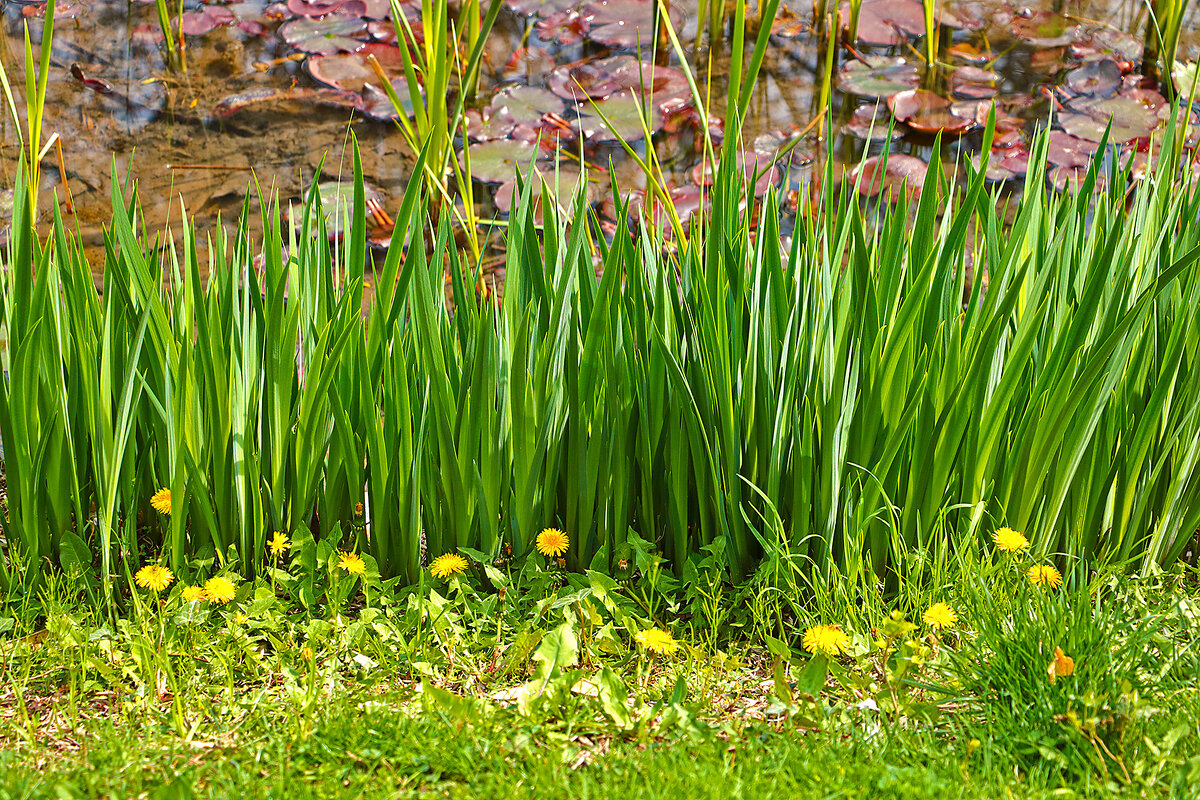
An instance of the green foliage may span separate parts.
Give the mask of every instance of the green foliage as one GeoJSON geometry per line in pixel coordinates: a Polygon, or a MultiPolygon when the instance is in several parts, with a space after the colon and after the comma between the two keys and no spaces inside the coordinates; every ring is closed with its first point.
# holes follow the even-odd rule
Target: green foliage
{"type": "MultiPolygon", "coordinates": [[[[1177,636],[1193,626],[1183,617],[1150,608],[1119,580],[1065,590],[1034,584],[1010,562],[994,584],[981,578],[970,581],[965,596],[967,624],[976,631],[951,653],[948,666],[955,688],[979,703],[981,716],[989,720],[989,744],[1070,777],[1094,773],[1127,785],[1132,778],[1124,756],[1143,734],[1146,720],[1161,713],[1161,699],[1191,685],[1198,665],[1189,634],[1182,640],[1177,636]]],[[[1170,750],[1183,732],[1177,730],[1164,745],[1170,750]]]]}
{"type": "Polygon", "coordinates": [[[1091,565],[1134,563],[1143,570],[1178,559],[1199,523],[1200,382],[1195,375],[1200,295],[1200,195],[1160,171],[1133,194],[1026,195],[1008,227],[979,173],[949,197],[939,191],[936,163],[918,200],[865,208],[847,186],[827,191],[824,217],[803,217],[787,242],[774,198],[750,205],[731,148],[718,169],[710,211],[676,248],[667,233],[640,223],[635,236],[594,242],[582,194],[569,216],[548,208],[536,224],[532,185],[525,185],[509,222],[504,300],[476,300],[445,217],[431,222],[417,179],[403,197],[394,241],[375,277],[375,303],[362,320],[366,251],[361,171],[357,165],[349,235],[331,247],[316,191],[285,225],[276,209],[263,211],[264,241],[251,240],[244,213],[232,238],[210,242],[207,283],[190,224],[178,249],[140,232],[134,192],[114,180],[112,229],[106,240],[103,295],[97,297],[82,249],[58,219],[45,245],[19,206],[6,260],[34,269],[9,269],[0,280],[11,367],[0,387],[0,427],[9,490],[1,587],[34,587],[47,566],[95,555],[104,592],[158,549],[176,571],[193,558],[237,559],[248,576],[268,565],[265,544],[276,532],[370,554],[383,575],[417,581],[423,557],[470,548],[487,560],[530,553],[536,532],[552,524],[571,535],[566,567],[618,572],[653,547],[664,560],[652,569],[697,581],[685,565],[697,555],[738,583],[763,564],[773,593],[835,597],[841,583],[898,590],[897,575],[920,560],[932,581],[952,553],[969,553],[1000,523],[1028,532],[1039,553],[1066,553],[1091,565]],[[159,515],[148,502],[161,486],[171,490],[173,512],[159,515]],[[967,264],[989,279],[967,285],[967,264]]]}

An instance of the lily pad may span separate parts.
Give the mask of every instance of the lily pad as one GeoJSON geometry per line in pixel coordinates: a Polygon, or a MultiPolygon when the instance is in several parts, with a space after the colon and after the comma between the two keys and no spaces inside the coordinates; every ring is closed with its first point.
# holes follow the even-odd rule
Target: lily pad
{"type": "Polygon", "coordinates": [[[361,0],[287,0],[287,9],[296,16],[303,16],[316,18],[342,11],[347,4],[351,4],[351,8],[345,10],[347,14],[353,13],[358,15],[358,7],[362,6],[361,0]]]}
{"type": "Polygon", "coordinates": [[[919,194],[923,185],[928,167],[921,160],[911,156],[896,154],[868,158],[852,171],[850,177],[856,184],[858,192],[865,197],[873,197],[884,194],[887,199],[898,198],[899,191],[903,191],[911,197],[919,194]]]}
{"type": "Polygon", "coordinates": [[[340,52],[355,52],[363,48],[366,43],[356,38],[367,31],[366,23],[359,17],[339,14],[332,14],[323,18],[317,19],[301,17],[285,23],[279,30],[280,36],[290,45],[302,51],[314,54],[328,55],[340,52]]]}
{"type": "MultiPolygon", "coordinates": [[[[1070,167],[1056,166],[1046,172],[1047,182],[1058,191],[1073,194],[1079,192],[1090,168],[1084,166],[1076,167],[1070,167]]],[[[1096,188],[1101,189],[1107,183],[1103,173],[1097,175],[1096,188]]]]}
{"type": "Polygon", "coordinates": [[[1067,46],[1080,37],[1080,26],[1071,24],[1064,15],[1051,11],[1043,10],[1026,12],[1012,19],[1011,30],[1014,36],[1038,47],[1049,48],[1067,46]]]}
{"type": "Polygon", "coordinates": [[[1063,129],[1073,136],[1095,142],[1100,142],[1111,119],[1112,128],[1109,140],[1113,143],[1121,143],[1148,136],[1158,126],[1159,120],[1156,112],[1135,98],[1121,95],[1110,98],[1079,97],[1068,104],[1069,112],[1060,116],[1059,121],[1063,129]]]}
{"type": "Polygon", "coordinates": [[[1050,132],[1049,137],[1047,159],[1053,165],[1065,167],[1079,167],[1089,165],[1099,146],[1094,142],[1079,138],[1062,131],[1055,130],[1050,132]]]}
{"type": "Polygon", "coordinates": [[[189,11],[183,13],[176,28],[182,28],[184,35],[204,35],[219,27],[231,25],[237,22],[237,18],[231,10],[224,6],[207,6],[201,11],[189,11]]]}
{"type": "MultiPolygon", "coordinates": [[[[626,212],[625,220],[617,220],[618,225],[634,225],[642,217],[646,218],[648,225],[655,227],[661,225],[669,238],[673,233],[667,218],[667,209],[660,197],[654,196],[649,203],[646,199],[646,193],[644,189],[621,190],[622,200],[627,201],[624,207],[626,212]]],[[[669,189],[668,198],[685,230],[708,198],[704,189],[694,184],[683,184],[669,189]]],[[[600,212],[605,218],[616,220],[618,210],[611,193],[606,193],[600,212]]]]}
{"type": "Polygon", "coordinates": [[[845,126],[847,132],[861,139],[872,141],[894,140],[902,137],[907,129],[901,124],[892,125],[892,118],[889,111],[884,104],[863,105],[857,109],[845,126]]]}
{"type": "MultiPolygon", "coordinates": [[[[1000,165],[1007,153],[1003,150],[992,149],[988,161],[985,179],[990,182],[1000,182],[1012,180],[1018,177],[1016,174],[1000,165]]],[[[970,156],[970,162],[974,169],[979,170],[982,162],[982,152],[970,156]]]]}
{"type": "MultiPolygon", "coordinates": [[[[583,15],[589,26],[587,37],[593,41],[612,47],[631,48],[651,45],[654,36],[652,3],[648,0],[595,0],[584,7],[583,15]]],[[[672,22],[677,29],[682,21],[677,10],[672,7],[671,14],[672,22]]]]}
{"type": "MultiPolygon", "coordinates": [[[[535,222],[541,223],[542,201],[546,190],[554,198],[560,214],[567,213],[572,209],[580,184],[580,171],[569,167],[562,167],[556,172],[553,165],[546,165],[535,169],[534,178],[540,182],[544,180],[545,186],[535,185],[532,189],[535,222]]],[[[516,195],[516,180],[515,176],[500,185],[495,192],[494,201],[498,211],[504,214],[509,214],[516,195]]],[[[522,180],[527,177],[522,170],[522,180]]]]}
{"type": "Polygon", "coordinates": [[[920,81],[920,73],[917,67],[902,57],[874,56],[867,56],[860,60],[849,61],[838,73],[838,88],[846,92],[865,97],[885,98],[903,90],[916,88],[920,81]]]}
{"type": "Polygon", "coordinates": [[[907,90],[888,97],[887,103],[897,120],[920,132],[933,134],[940,132],[951,135],[963,134],[974,125],[974,119],[956,115],[952,111],[950,101],[926,90],[907,90]]]}
{"type": "Polygon", "coordinates": [[[1111,59],[1103,59],[1086,63],[1068,73],[1066,80],[1067,87],[1072,91],[1078,94],[1101,95],[1106,96],[1114,94],[1121,85],[1121,70],[1119,65],[1111,59]]]}
{"type": "MultiPolygon", "coordinates": [[[[89,7],[82,3],[68,2],[56,4],[54,17],[56,22],[80,18],[89,7]]],[[[21,10],[23,16],[30,18],[44,18],[47,10],[47,3],[44,2],[25,6],[21,10]]]]}
{"type": "Polygon", "coordinates": [[[561,66],[554,70],[548,78],[549,89],[562,98],[581,101],[585,99],[598,100],[625,89],[646,90],[653,94],[659,103],[671,97],[686,93],[689,89],[686,79],[679,70],[640,61],[631,55],[620,55],[582,64],[561,66]]]}
{"type": "Polygon", "coordinates": [[[582,137],[595,142],[614,142],[619,139],[629,143],[644,138],[643,113],[648,114],[648,126],[651,134],[662,126],[662,115],[653,103],[648,103],[646,109],[631,89],[595,103],[589,103],[582,106],[577,125],[582,137]]]}
{"type": "Polygon", "coordinates": [[[997,92],[997,85],[1000,79],[999,74],[974,66],[963,66],[955,70],[950,77],[951,92],[958,97],[972,99],[982,99],[994,96],[997,92]]]}
{"type": "MultiPolygon", "coordinates": [[[[376,85],[380,83],[378,76],[367,60],[373,54],[393,85],[404,86],[403,58],[398,47],[379,43],[364,44],[355,52],[311,56],[305,63],[310,75],[319,82],[336,89],[359,92],[368,84],[376,85]]],[[[402,96],[407,94],[406,90],[398,92],[402,96]]]]}
{"type": "Polygon", "coordinates": [[[482,111],[468,111],[467,135],[475,142],[513,137],[526,141],[534,141],[537,137],[537,131],[545,114],[560,114],[566,109],[563,100],[549,91],[528,86],[512,86],[501,90],[482,111]],[[522,135],[513,136],[520,128],[528,128],[522,135]]]}
{"type": "Polygon", "coordinates": [[[1128,34],[1115,28],[1103,27],[1095,30],[1088,37],[1073,44],[1070,49],[1071,56],[1081,60],[1088,61],[1104,58],[1110,58],[1120,62],[1130,62],[1141,61],[1143,54],[1143,47],[1141,43],[1128,34]]]}
{"type": "MultiPolygon", "coordinates": [[[[498,140],[469,145],[470,173],[474,179],[487,183],[501,183],[511,180],[519,169],[523,174],[538,155],[538,148],[532,144],[509,140],[498,140]]],[[[466,168],[466,154],[460,154],[460,163],[466,168]]]]}
{"type": "MultiPolygon", "coordinates": [[[[764,195],[769,187],[777,183],[783,175],[772,154],[763,154],[750,150],[741,150],[734,154],[735,163],[741,168],[746,183],[754,179],[754,192],[756,196],[764,195]]],[[[691,169],[691,178],[697,185],[708,186],[712,184],[712,172],[709,162],[706,160],[691,169]]]]}
{"type": "Polygon", "coordinates": [[[576,7],[578,0],[507,0],[507,5],[519,15],[528,17],[534,15],[545,18],[559,12],[576,7]]]}
{"type": "MultiPolygon", "coordinates": [[[[924,34],[924,13],[922,3],[917,0],[863,0],[858,13],[857,28],[855,32],[856,40],[864,43],[884,45],[902,45],[911,37],[924,34]]],[[[848,25],[851,15],[850,2],[843,2],[840,6],[842,21],[848,25]]]]}
{"type": "MultiPolygon", "coordinates": [[[[317,189],[321,202],[321,207],[326,226],[327,233],[332,237],[340,236],[344,229],[344,223],[353,210],[354,194],[354,183],[342,181],[327,181],[319,184],[317,189]]],[[[381,203],[380,195],[371,185],[364,185],[365,201],[381,203]]]]}
{"type": "Polygon", "coordinates": [[[567,46],[578,44],[584,40],[590,29],[590,24],[587,18],[577,9],[571,9],[560,11],[538,22],[535,28],[538,37],[547,41],[555,41],[562,45],[567,46]]]}

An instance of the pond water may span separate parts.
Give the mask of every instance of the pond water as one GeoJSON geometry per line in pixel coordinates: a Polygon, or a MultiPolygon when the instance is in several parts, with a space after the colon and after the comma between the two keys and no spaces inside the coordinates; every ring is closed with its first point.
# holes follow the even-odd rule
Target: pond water
{"type": "MultiPolygon", "coordinates": [[[[251,181],[286,200],[297,199],[308,186],[349,175],[348,130],[353,128],[362,149],[365,173],[385,218],[407,181],[413,160],[364,56],[373,52],[402,88],[395,29],[385,0],[249,0],[224,4],[184,0],[182,20],[172,0],[172,25],[183,24],[186,70],[169,70],[153,3],[75,0],[58,8],[44,136],[59,135],[76,222],[88,248],[101,248],[101,227],[108,217],[111,169],[138,179],[147,224],[152,230],[193,213],[203,231],[239,212],[251,181]]],[[[1171,111],[1158,83],[1141,75],[1146,7],[1134,2],[947,0],[941,5],[940,70],[926,75],[920,0],[863,0],[856,35],[834,45],[833,142],[825,142],[821,90],[825,51],[810,3],[782,2],[740,143],[742,161],[762,173],[757,188],[775,185],[785,199],[785,211],[796,212],[829,152],[846,165],[882,151],[889,122],[896,121],[888,181],[922,175],[939,130],[948,158],[975,157],[982,143],[979,124],[994,104],[1000,121],[991,162],[992,178],[1020,186],[1031,133],[1054,115],[1051,184],[1068,190],[1087,164],[1110,118],[1121,156],[1144,160],[1149,135],[1171,111]]],[[[643,89],[654,133],[651,139],[684,218],[701,200],[700,122],[679,62],[672,56],[655,65],[637,49],[652,36],[650,0],[507,0],[488,43],[469,133],[473,173],[485,218],[505,215],[511,191],[512,164],[538,158],[548,171],[557,158],[576,176],[582,151],[599,215],[615,231],[604,172],[611,160],[622,188],[635,191],[645,183],[615,138],[617,133],[645,148],[634,111],[643,89]]],[[[729,49],[720,31],[714,40],[695,0],[670,5],[690,66],[713,99],[710,129],[720,141],[729,49]]],[[[38,43],[45,6],[4,0],[0,56],[18,83],[24,26],[38,43]]],[[[18,137],[8,116],[0,116],[0,186],[10,206],[18,137]]],[[[55,154],[45,159],[42,209],[66,195],[55,154]]],[[[1184,21],[1178,57],[1195,59],[1197,23],[1194,4],[1184,21]]],[[[403,13],[416,36],[421,34],[421,6],[406,0],[403,13]]],[[[388,238],[385,224],[374,232],[380,243],[388,238]]]]}

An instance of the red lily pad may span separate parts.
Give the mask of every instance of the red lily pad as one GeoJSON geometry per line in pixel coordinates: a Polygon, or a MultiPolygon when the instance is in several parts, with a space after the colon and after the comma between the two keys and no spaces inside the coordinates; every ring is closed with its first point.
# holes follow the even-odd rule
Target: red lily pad
{"type": "MultiPolygon", "coordinates": [[[[547,190],[554,199],[560,214],[568,213],[573,207],[580,184],[580,171],[570,167],[560,167],[556,173],[553,165],[545,165],[535,169],[534,179],[540,182],[532,188],[535,222],[540,223],[542,219],[541,212],[543,199],[547,190]],[[541,181],[545,181],[545,186],[540,185],[541,181]]],[[[516,198],[516,180],[515,176],[500,185],[495,192],[494,201],[498,211],[504,214],[509,214],[513,203],[516,198]]],[[[522,170],[522,181],[527,177],[522,170]]]]}
{"type": "Polygon", "coordinates": [[[883,98],[904,90],[916,88],[920,81],[920,73],[917,67],[901,57],[875,56],[867,56],[862,60],[852,60],[840,69],[838,75],[838,89],[861,96],[883,98]]]}
{"type": "Polygon", "coordinates": [[[898,196],[899,191],[903,191],[911,197],[919,194],[923,185],[928,167],[921,160],[911,156],[895,154],[868,158],[852,171],[850,178],[856,183],[858,192],[865,197],[874,197],[884,193],[888,200],[898,196]]]}
{"type": "MultiPolygon", "coordinates": [[[[654,36],[652,3],[648,0],[594,0],[584,7],[583,15],[589,26],[587,37],[593,41],[612,47],[631,48],[651,45],[654,36]]],[[[682,21],[677,10],[672,8],[670,13],[672,22],[677,29],[682,21]]]]}
{"type": "MultiPolygon", "coordinates": [[[[625,201],[626,219],[617,221],[629,225],[636,224],[641,217],[646,218],[647,224],[653,227],[662,226],[670,236],[671,230],[667,217],[667,208],[658,196],[654,196],[647,202],[645,189],[637,189],[629,191],[621,191],[625,201]]],[[[688,227],[693,217],[700,211],[703,202],[707,199],[704,189],[695,184],[685,184],[668,189],[668,198],[684,228],[688,227]]],[[[615,220],[618,210],[615,202],[610,193],[606,194],[600,210],[604,217],[615,220]]]]}
{"type": "Polygon", "coordinates": [[[332,88],[346,91],[361,92],[366,84],[379,84],[379,78],[367,59],[373,54],[393,85],[404,85],[403,57],[398,47],[379,43],[367,43],[355,52],[311,56],[305,61],[308,72],[315,80],[332,88]]]}
{"type": "Polygon", "coordinates": [[[302,17],[290,21],[281,26],[279,34],[289,45],[308,53],[326,55],[342,52],[355,52],[364,46],[365,42],[355,38],[365,33],[367,29],[366,24],[360,17],[340,14],[332,14],[323,18],[317,19],[302,17]]]}
{"type": "Polygon", "coordinates": [[[900,138],[904,135],[906,128],[901,124],[891,125],[892,119],[889,111],[884,104],[863,105],[857,109],[844,127],[847,132],[861,139],[872,141],[894,140],[900,138]]]}
{"type": "MultiPolygon", "coordinates": [[[[1057,166],[1050,169],[1046,172],[1047,181],[1056,191],[1074,194],[1079,192],[1090,168],[1084,166],[1074,167],[1057,166]]],[[[1103,174],[1097,174],[1096,189],[1102,188],[1106,182],[1103,174]]]]}
{"type": "Polygon", "coordinates": [[[1067,46],[1080,37],[1080,27],[1069,22],[1063,14],[1045,10],[1028,12],[1014,18],[1011,24],[1011,31],[1015,37],[1039,47],[1047,48],[1067,46]]]}
{"type": "Polygon", "coordinates": [[[951,91],[958,97],[973,99],[982,99],[991,97],[996,94],[1000,76],[993,72],[973,66],[963,66],[955,70],[950,77],[951,91]]]}
{"type": "MultiPolygon", "coordinates": [[[[470,173],[475,180],[486,183],[501,183],[512,180],[518,170],[524,173],[538,156],[538,148],[528,143],[509,140],[498,140],[468,145],[470,164],[470,173]]],[[[466,167],[466,153],[460,155],[460,162],[466,167]]]]}
{"type": "MultiPolygon", "coordinates": [[[[745,182],[754,181],[754,192],[756,196],[764,195],[767,190],[781,179],[782,172],[776,162],[773,154],[763,154],[750,150],[736,151],[734,156],[735,162],[742,170],[745,182]]],[[[710,186],[713,180],[710,162],[706,160],[694,166],[690,173],[693,182],[701,186],[710,186]]]]}
{"type": "MultiPolygon", "coordinates": [[[[88,7],[81,3],[69,3],[55,4],[55,22],[78,18],[84,14],[88,7]]],[[[44,18],[47,8],[47,3],[39,3],[31,5],[26,5],[21,9],[22,15],[28,18],[44,18]]]]}
{"type": "Polygon", "coordinates": [[[892,95],[886,102],[897,120],[920,132],[933,134],[940,132],[951,135],[963,134],[974,125],[974,119],[956,115],[952,111],[950,101],[926,90],[908,90],[892,95]]]}
{"type": "Polygon", "coordinates": [[[219,27],[231,25],[237,22],[237,17],[231,10],[224,6],[207,6],[201,11],[192,11],[184,12],[180,18],[180,24],[176,28],[181,27],[185,35],[204,35],[219,27]]]}
{"type": "Polygon", "coordinates": [[[631,55],[620,55],[582,64],[561,66],[554,70],[548,78],[549,89],[563,99],[578,100],[590,99],[599,100],[624,89],[647,90],[660,102],[689,91],[686,79],[679,70],[640,61],[631,55]]]}
{"type": "Polygon", "coordinates": [[[578,0],[507,0],[508,6],[519,15],[526,17],[536,15],[543,18],[551,16],[558,12],[573,8],[578,4],[578,0]]]}
{"type": "Polygon", "coordinates": [[[982,51],[969,42],[960,42],[952,46],[949,50],[950,55],[962,61],[976,66],[985,64],[995,58],[994,54],[989,51],[982,51]]]}
{"type": "MultiPolygon", "coordinates": [[[[990,182],[1000,182],[1012,180],[1018,177],[1015,173],[999,165],[1006,155],[1004,150],[997,151],[993,149],[988,160],[985,179],[990,182]]],[[[979,170],[982,162],[982,152],[971,156],[970,161],[975,170],[979,170]]]]}
{"type": "MultiPolygon", "coordinates": [[[[859,11],[855,35],[857,41],[870,44],[891,45],[901,45],[908,41],[908,37],[923,35],[925,30],[923,5],[918,0],[863,0],[859,11]]],[[[844,2],[840,6],[842,23],[848,26],[851,17],[850,2],[844,2]]]]}
{"type": "Polygon", "coordinates": [[[1009,172],[1016,176],[1021,176],[1027,174],[1030,154],[1027,148],[1023,145],[1006,149],[1001,151],[993,150],[993,157],[996,161],[996,166],[1009,172]]]}
{"type": "Polygon", "coordinates": [[[1143,54],[1143,47],[1141,43],[1128,34],[1115,28],[1103,27],[1095,30],[1086,38],[1071,45],[1070,52],[1073,57],[1087,61],[1105,58],[1110,58],[1119,62],[1130,62],[1141,61],[1143,54]]]}
{"type": "Polygon", "coordinates": [[[547,41],[555,41],[562,45],[568,46],[578,44],[584,40],[590,29],[590,24],[587,18],[577,9],[572,8],[555,13],[538,22],[535,28],[538,37],[547,41]]]}
{"type": "Polygon", "coordinates": [[[357,13],[357,6],[362,6],[361,0],[287,0],[287,9],[296,16],[321,17],[341,11],[349,3],[353,5],[346,13],[357,13]]]}
{"type": "Polygon", "coordinates": [[[1107,96],[1115,93],[1121,85],[1121,70],[1118,64],[1109,58],[1086,63],[1068,73],[1066,80],[1067,87],[1077,94],[1102,95],[1107,96]]]}
{"type": "Polygon", "coordinates": [[[1071,135],[1062,131],[1055,130],[1050,132],[1049,137],[1047,159],[1053,165],[1065,167],[1078,167],[1088,165],[1099,148],[1097,144],[1071,135]]]}

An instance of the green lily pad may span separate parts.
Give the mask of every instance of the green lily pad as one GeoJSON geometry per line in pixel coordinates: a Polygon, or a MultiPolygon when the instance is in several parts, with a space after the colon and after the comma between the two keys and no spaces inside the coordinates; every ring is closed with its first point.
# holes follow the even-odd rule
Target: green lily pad
{"type": "Polygon", "coordinates": [[[354,38],[365,33],[367,29],[365,21],[357,16],[331,14],[319,19],[301,17],[290,21],[281,26],[278,34],[290,45],[307,53],[328,55],[340,52],[355,52],[365,47],[365,42],[354,38]]]}
{"type": "Polygon", "coordinates": [[[849,61],[839,72],[837,80],[839,89],[859,96],[883,98],[904,90],[916,88],[920,82],[920,74],[917,67],[901,57],[876,56],[867,56],[862,60],[849,61]]]}
{"type": "MultiPolygon", "coordinates": [[[[512,179],[518,170],[524,173],[539,154],[538,148],[533,144],[510,140],[497,140],[468,145],[470,173],[475,180],[487,183],[502,183],[512,179]]],[[[467,168],[466,152],[460,155],[460,163],[467,168]]]]}
{"type": "MultiPolygon", "coordinates": [[[[627,90],[595,103],[587,103],[582,106],[580,115],[575,124],[583,137],[595,142],[613,142],[619,139],[629,143],[644,138],[643,119],[643,104],[632,92],[627,90]]],[[[645,112],[648,116],[648,127],[652,134],[661,127],[662,117],[654,103],[646,103],[645,112]]]]}

